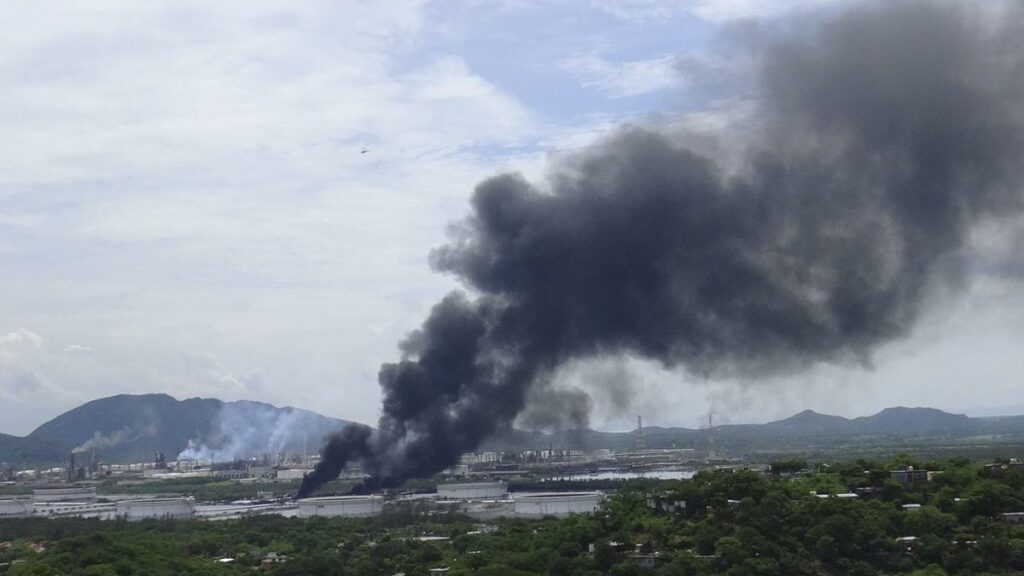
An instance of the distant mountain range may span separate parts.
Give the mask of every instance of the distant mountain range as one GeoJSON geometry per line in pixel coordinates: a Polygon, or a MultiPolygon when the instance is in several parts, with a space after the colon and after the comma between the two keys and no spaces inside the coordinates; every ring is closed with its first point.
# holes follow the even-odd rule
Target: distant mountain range
{"type": "MultiPolygon", "coordinates": [[[[170,461],[180,455],[220,460],[264,454],[312,453],[318,450],[325,435],[344,426],[345,421],[290,407],[280,408],[268,404],[246,401],[231,402],[194,398],[180,401],[163,394],[113,396],[89,402],[49,421],[24,438],[0,434],[0,461],[18,465],[61,463],[75,448],[106,462],[150,461],[156,452],[163,452],[170,461]]],[[[783,420],[762,424],[726,425],[714,427],[713,442],[718,452],[740,455],[762,452],[811,449],[826,449],[854,445],[868,445],[894,441],[943,443],[1024,441],[1024,416],[974,418],[930,408],[894,407],[870,416],[849,419],[806,410],[783,420]]],[[[550,433],[507,429],[484,442],[482,450],[565,448],[577,450],[609,449],[620,451],[635,447],[636,432],[607,432],[578,430],[550,433]]],[[[706,429],[650,427],[643,429],[646,448],[692,448],[705,452],[712,438],[706,429]]]]}
{"type": "MultiPolygon", "coordinates": [[[[708,430],[676,427],[644,427],[643,434],[646,448],[692,448],[705,453],[712,443],[718,453],[739,456],[777,452],[805,452],[826,451],[851,447],[861,450],[866,446],[881,445],[942,445],[947,448],[981,444],[1004,445],[1008,442],[1024,443],[1024,416],[1009,416],[974,418],[930,408],[892,407],[870,416],[848,419],[807,410],[785,419],[763,424],[715,425],[713,435],[708,430]]],[[[603,448],[620,451],[633,450],[636,440],[636,432],[607,433],[590,430],[578,430],[546,434],[516,430],[507,430],[484,443],[486,449],[498,450],[508,446],[527,448],[550,447],[589,450],[603,448]]]]}
{"type": "Polygon", "coordinates": [[[182,453],[205,458],[214,457],[220,460],[266,453],[316,452],[323,436],[343,426],[345,421],[290,407],[280,408],[267,404],[248,401],[224,402],[220,400],[195,398],[179,400],[164,394],[121,395],[90,401],[47,422],[23,438],[0,433],[0,461],[18,465],[61,463],[73,451],[78,450],[86,460],[91,455],[105,462],[135,462],[152,460],[157,452],[163,452],[170,461],[182,453]]]}

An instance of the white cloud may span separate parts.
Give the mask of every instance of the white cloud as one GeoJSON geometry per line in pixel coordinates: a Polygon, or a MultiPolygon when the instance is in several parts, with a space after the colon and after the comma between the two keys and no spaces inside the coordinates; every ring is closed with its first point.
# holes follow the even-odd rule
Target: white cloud
{"type": "Polygon", "coordinates": [[[677,56],[672,55],[662,56],[652,59],[619,63],[614,63],[596,55],[585,55],[564,60],[561,64],[564,69],[580,78],[583,86],[597,89],[615,98],[635,96],[670,88],[679,84],[682,78],[676,66],[677,56]]]}
{"type": "Polygon", "coordinates": [[[686,53],[662,55],[648,59],[617,62],[595,53],[565,59],[560,64],[562,68],[579,79],[582,86],[597,90],[613,98],[637,96],[671,89],[677,96],[691,89],[697,89],[707,92],[702,99],[713,101],[719,98],[735,98],[746,91],[753,77],[753,61],[749,54],[740,51],[727,57],[720,55],[696,53],[686,53]]]}
{"type": "Polygon", "coordinates": [[[718,22],[743,18],[758,18],[773,17],[788,12],[811,9],[842,4],[845,0],[777,0],[770,2],[759,0],[693,0],[690,4],[690,9],[695,15],[711,21],[718,22]]]}
{"type": "Polygon", "coordinates": [[[341,417],[372,420],[377,411],[376,367],[394,354],[396,343],[451,281],[432,274],[425,260],[429,247],[443,241],[446,221],[462,212],[473,184],[493,168],[478,149],[513,147],[536,138],[539,120],[531,111],[475,71],[458,54],[432,53],[422,46],[423,2],[317,2],[285,7],[276,2],[123,2],[71,6],[53,1],[0,8],[0,76],[8,87],[0,93],[0,230],[8,231],[0,248],[14,281],[0,285],[9,323],[26,323],[64,342],[66,361],[91,362],[96,374],[67,375],[88,396],[161,390],[178,395],[259,395],[262,400],[311,406],[341,417]],[[224,364],[217,368],[192,358],[190,380],[176,351],[197,349],[224,364]],[[224,366],[264,366],[264,373],[228,370],[224,366]],[[87,340],[93,354],[69,347],[87,340]]]}
{"type": "Polygon", "coordinates": [[[24,415],[41,412],[40,408],[50,411],[54,405],[62,405],[62,391],[54,380],[51,362],[52,358],[45,348],[43,338],[38,334],[23,327],[0,336],[0,401],[5,409],[4,426],[4,433],[23,433],[28,431],[31,424],[24,415]]]}
{"type": "Polygon", "coordinates": [[[592,0],[593,4],[615,17],[638,24],[655,24],[662,23],[684,14],[692,14],[712,22],[722,22],[736,19],[773,17],[788,12],[840,4],[847,0],[778,0],[774,1],[754,0],[592,0]]]}
{"type": "Polygon", "coordinates": [[[211,355],[207,354],[182,351],[180,355],[183,368],[182,376],[184,389],[193,388],[201,395],[205,394],[214,397],[231,400],[236,399],[247,399],[261,394],[266,383],[264,373],[257,369],[251,370],[244,373],[237,373],[230,370],[211,355]]]}
{"type": "Polygon", "coordinates": [[[87,354],[92,351],[90,347],[82,345],[76,344],[72,344],[67,346],[62,350],[66,354],[87,354]]]}
{"type": "Polygon", "coordinates": [[[16,357],[23,354],[33,354],[42,348],[42,338],[33,332],[23,328],[19,328],[11,332],[0,337],[0,351],[1,357],[16,357]]]}

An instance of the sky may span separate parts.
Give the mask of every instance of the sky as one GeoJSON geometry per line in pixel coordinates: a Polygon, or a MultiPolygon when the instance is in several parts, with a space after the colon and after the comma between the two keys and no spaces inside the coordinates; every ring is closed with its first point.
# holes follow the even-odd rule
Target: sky
{"type": "MultiPolygon", "coordinates": [[[[80,3],[40,0],[0,5],[0,336],[0,432],[21,435],[82,402],[113,394],[162,392],[180,398],[248,399],[301,407],[343,419],[373,423],[379,415],[378,367],[399,357],[398,344],[459,281],[430,270],[428,251],[447,242],[449,225],[467,215],[474,184],[496,173],[516,170],[537,181],[551,160],[596,140],[619,124],[667,121],[712,127],[744,113],[744,59],[722,48],[724,38],[757,29],[752,23],[797,22],[844,9],[841,0],[594,0],[569,3],[550,0],[330,2],[100,0],[80,3]]],[[[593,390],[592,427],[627,430],[641,413],[650,424],[697,426],[713,411],[717,422],[763,422],[807,409],[846,416],[867,415],[890,405],[927,406],[977,414],[1022,413],[1024,292],[1017,272],[977,268],[959,293],[935,296],[911,336],[878,349],[867,364],[827,366],[764,380],[709,380],[630,357],[603,358],[566,367],[558,377],[567,385],[593,390]],[[621,385],[587,388],[594,380],[621,385]]],[[[971,245],[983,261],[1015,254],[1024,246],[1024,225],[977,229],[971,245]]]]}

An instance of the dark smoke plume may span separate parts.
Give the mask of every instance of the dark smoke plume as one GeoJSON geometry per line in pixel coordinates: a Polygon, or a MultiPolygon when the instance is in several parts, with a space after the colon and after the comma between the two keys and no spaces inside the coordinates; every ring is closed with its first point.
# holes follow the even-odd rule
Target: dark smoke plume
{"type": "Polygon", "coordinates": [[[627,352],[702,375],[777,373],[825,362],[867,362],[875,347],[908,333],[933,287],[956,276],[955,261],[974,223],[1020,211],[1024,139],[1024,18],[1019,4],[998,4],[1004,15],[980,14],[997,3],[901,2],[862,6],[819,26],[811,35],[775,39],[760,48],[756,113],[738,168],[727,172],[720,162],[685,147],[664,131],[634,127],[621,129],[601,143],[555,165],[542,188],[516,175],[501,175],[479,184],[472,201],[473,213],[457,230],[453,242],[431,254],[435,268],[459,277],[476,297],[454,292],[435,306],[425,324],[402,344],[402,361],[382,366],[383,414],[376,432],[345,430],[326,445],[320,467],[305,481],[300,494],[308,494],[350,460],[361,460],[371,478],[363,488],[395,486],[408,478],[439,472],[520,413],[533,383],[546,382],[565,361],[627,352]]]}

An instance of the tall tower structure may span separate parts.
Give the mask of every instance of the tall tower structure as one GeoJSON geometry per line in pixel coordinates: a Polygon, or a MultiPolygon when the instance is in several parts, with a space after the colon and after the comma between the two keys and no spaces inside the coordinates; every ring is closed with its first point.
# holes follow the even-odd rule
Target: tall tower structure
{"type": "Polygon", "coordinates": [[[640,452],[646,449],[646,445],[644,436],[643,432],[642,421],[642,416],[638,416],[638,425],[635,440],[635,452],[640,452]]]}
{"type": "Polygon", "coordinates": [[[708,448],[707,457],[708,461],[713,460],[717,457],[715,452],[714,443],[714,435],[713,416],[713,412],[709,411],[708,418],[708,448]]]}

